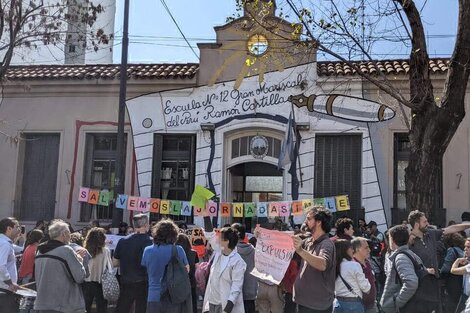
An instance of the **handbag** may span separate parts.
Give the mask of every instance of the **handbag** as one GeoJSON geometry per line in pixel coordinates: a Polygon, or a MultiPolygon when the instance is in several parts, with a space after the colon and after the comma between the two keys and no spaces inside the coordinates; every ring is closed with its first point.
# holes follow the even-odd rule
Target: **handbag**
{"type": "Polygon", "coordinates": [[[104,271],[101,276],[101,281],[104,299],[110,302],[117,302],[120,293],[120,289],[118,281],[114,274],[110,260],[106,257],[106,265],[104,271]]]}

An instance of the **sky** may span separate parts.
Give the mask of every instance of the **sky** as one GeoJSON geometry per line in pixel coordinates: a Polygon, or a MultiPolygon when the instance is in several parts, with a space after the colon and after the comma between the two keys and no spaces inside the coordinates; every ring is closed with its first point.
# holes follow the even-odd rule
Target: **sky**
{"type": "MultiPolygon", "coordinates": [[[[162,4],[161,0],[130,0],[130,19],[129,34],[130,38],[129,53],[129,63],[186,63],[199,62],[198,58],[183,39],[177,28],[162,4]]],[[[234,0],[166,0],[167,6],[187,39],[193,48],[196,54],[200,54],[196,43],[215,42],[214,26],[224,25],[227,17],[233,16],[236,8],[234,0]]],[[[457,26],[458,0],[416,0],[419,8],[425,4],[422,11],[423,21],[428,39],[428,51],[431,57],[443,57],[451,55],[457,26]]],[[[406,58],[409,53],[409,48],[399,47],[395,44],[384,43],[378,45],[375,56],[376,59],[406,58]]],[[[124,0],[117,0],[116,21],[116,45],[113,52],[113,63],[120,63],[124,0]]],[[[285,1],[277,1],[278,7],[285,5],[285,1]]]]}

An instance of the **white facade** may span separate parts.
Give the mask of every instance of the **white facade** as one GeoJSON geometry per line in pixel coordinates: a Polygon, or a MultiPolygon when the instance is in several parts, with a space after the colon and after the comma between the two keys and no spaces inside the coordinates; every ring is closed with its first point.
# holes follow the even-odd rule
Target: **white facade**
{"type": "MultiPolygon", "coordinates": [[[[282,72],[273,72],[265,74],[265,81],[259,84],[257,76],[246,78],[238,90],[234,88],[235,80],[208,86],[163,92],[141,96],[128,101],[127,105],[132,127],[137,166],[138,179],[141,197],[151,197],[153,168],[154,134],[197,133],[197,141],[195,183],[206,186],[209,176],[218,197],[223,201],[232,201],[231,182],[229,169],[236,164],[253,161],[277,166],[277,158],[267,157],[256,160],[251,154],[244,157],[232,158],[230,139],[257,133],[282,139],[286,130],[287,117],[293,108],[296,122],[310,124],[310,130],[303,132],[299,152],[303,184],[299,189],[299,199],[314,199],[314,172],[315,136],[320,134],[343,133],[361,135],[362,139],[362,190],[361,194],[366,220],[375,220],[382,230],[386,230],[387,225],[369,131],[368,123],[378,123],[392,119],[395,114],[391,109],[385,109],[382,118],[378,118],[381,104],[362,99],[360,84],[349,90],[347,94],[339,95],[331,101],[331,95],[321,96],[325,91],[316,84],[317,74],[315,64],[307,64],[287,69],[282,72]],[[301,94],[317,96],[310,112],[306,106],[300,108],[292,105],[290,97],[301,94]],[[214,125],[214,139],[208,132],[200,129],[202,123],[210,123],[214,125]],[[303,82],[310,82],[305,88],[303,82]]],[[[291,176],[286,165],[284,169],[284,187],[282,192],[284,201],[292,200],[291,185],[291,176]]]]}

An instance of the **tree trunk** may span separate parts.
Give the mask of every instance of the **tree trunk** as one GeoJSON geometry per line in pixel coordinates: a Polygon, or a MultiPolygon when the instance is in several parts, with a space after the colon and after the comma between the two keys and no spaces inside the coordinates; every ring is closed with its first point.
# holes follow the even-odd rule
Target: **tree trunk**
{"type": "Polygon", "coordinates": [[[443,226],[442,221],[436,219],[440,216],[439,211],[442,207],[442,182],[442,164],[443,156],[449,144],[465,114],[460,105],[451,107],[444,103],[442,107],[438,107],[435,103],[426,103],[424,111],[413,113],[412,122],[412,127],[409,134],[411,152],[408,166],[405,175],[407,208],[411,211],[416,209],[425,212],[431,223],[443,226]]]}
{"type": "Polygon", "coordinates": [[[470,17],[470,0],[459,0],[459,19],[456,44],[449,65],[447,77],[444,87],[441,106],[437,105],[434,98],[433,86],[430,78],[429,61],[423,27],[420,14],[413,1],[395,0],[401,4],[410,24],[412,32],[412,47],[410,57],[410,97],[412,120],[410,134],[411,154],[405,176],[407,208],[411,210],[417,209],[426,213],[431,223],[441,224],[445,221],[438,220],[438,211],[441,206],[441,191],[442,162],[443,156],[449,144],[465,115],[465,102],[466,88],[470,73],[468,66],[470,59],[470,29],[468,21],[470,17]]]}

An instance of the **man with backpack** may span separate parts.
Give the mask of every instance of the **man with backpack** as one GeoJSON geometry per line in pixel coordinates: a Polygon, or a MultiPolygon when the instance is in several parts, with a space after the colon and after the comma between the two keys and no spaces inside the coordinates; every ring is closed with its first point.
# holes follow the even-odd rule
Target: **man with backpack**
{"type": "Polygon", "coordinates": [[[394,252],[391,256],[392,266],[389,274],[386,279],[384,290],[381,300],[381,307],[384,313],[408,312],[413,313],[424,312],[428,313],[433,311],[426,308],[422,311],[418,305],[423,305],[420,300],[414,297],[419,285],[419,279],[415,267],[415,263],[422,267],[422,260],[408,248],[409,235],[407,227],[403,225],[398,225],[393,227],[389,231],[390,243],[391,247],[394,252]]]}
{"type": "Polygon", "coordinates": [[[462,231],[470,227],[470,224],[455,224],[442,229],[433,229],[429,227],[429,223],[424,213],[417,210],[409,212],[408,221],[412,228],[409,245],[411,251],[418,255],[426,268],[433,268],[435,273],[435,274],[427,278],[426,284],[429,288],[427,305],[429,309],[427,312],[432,312],[433,310],[437,313],[442,312],[441,304],[439,276],[439,263],[437,254],[438,244],[443,234],[450,234],[462,231]]]}

